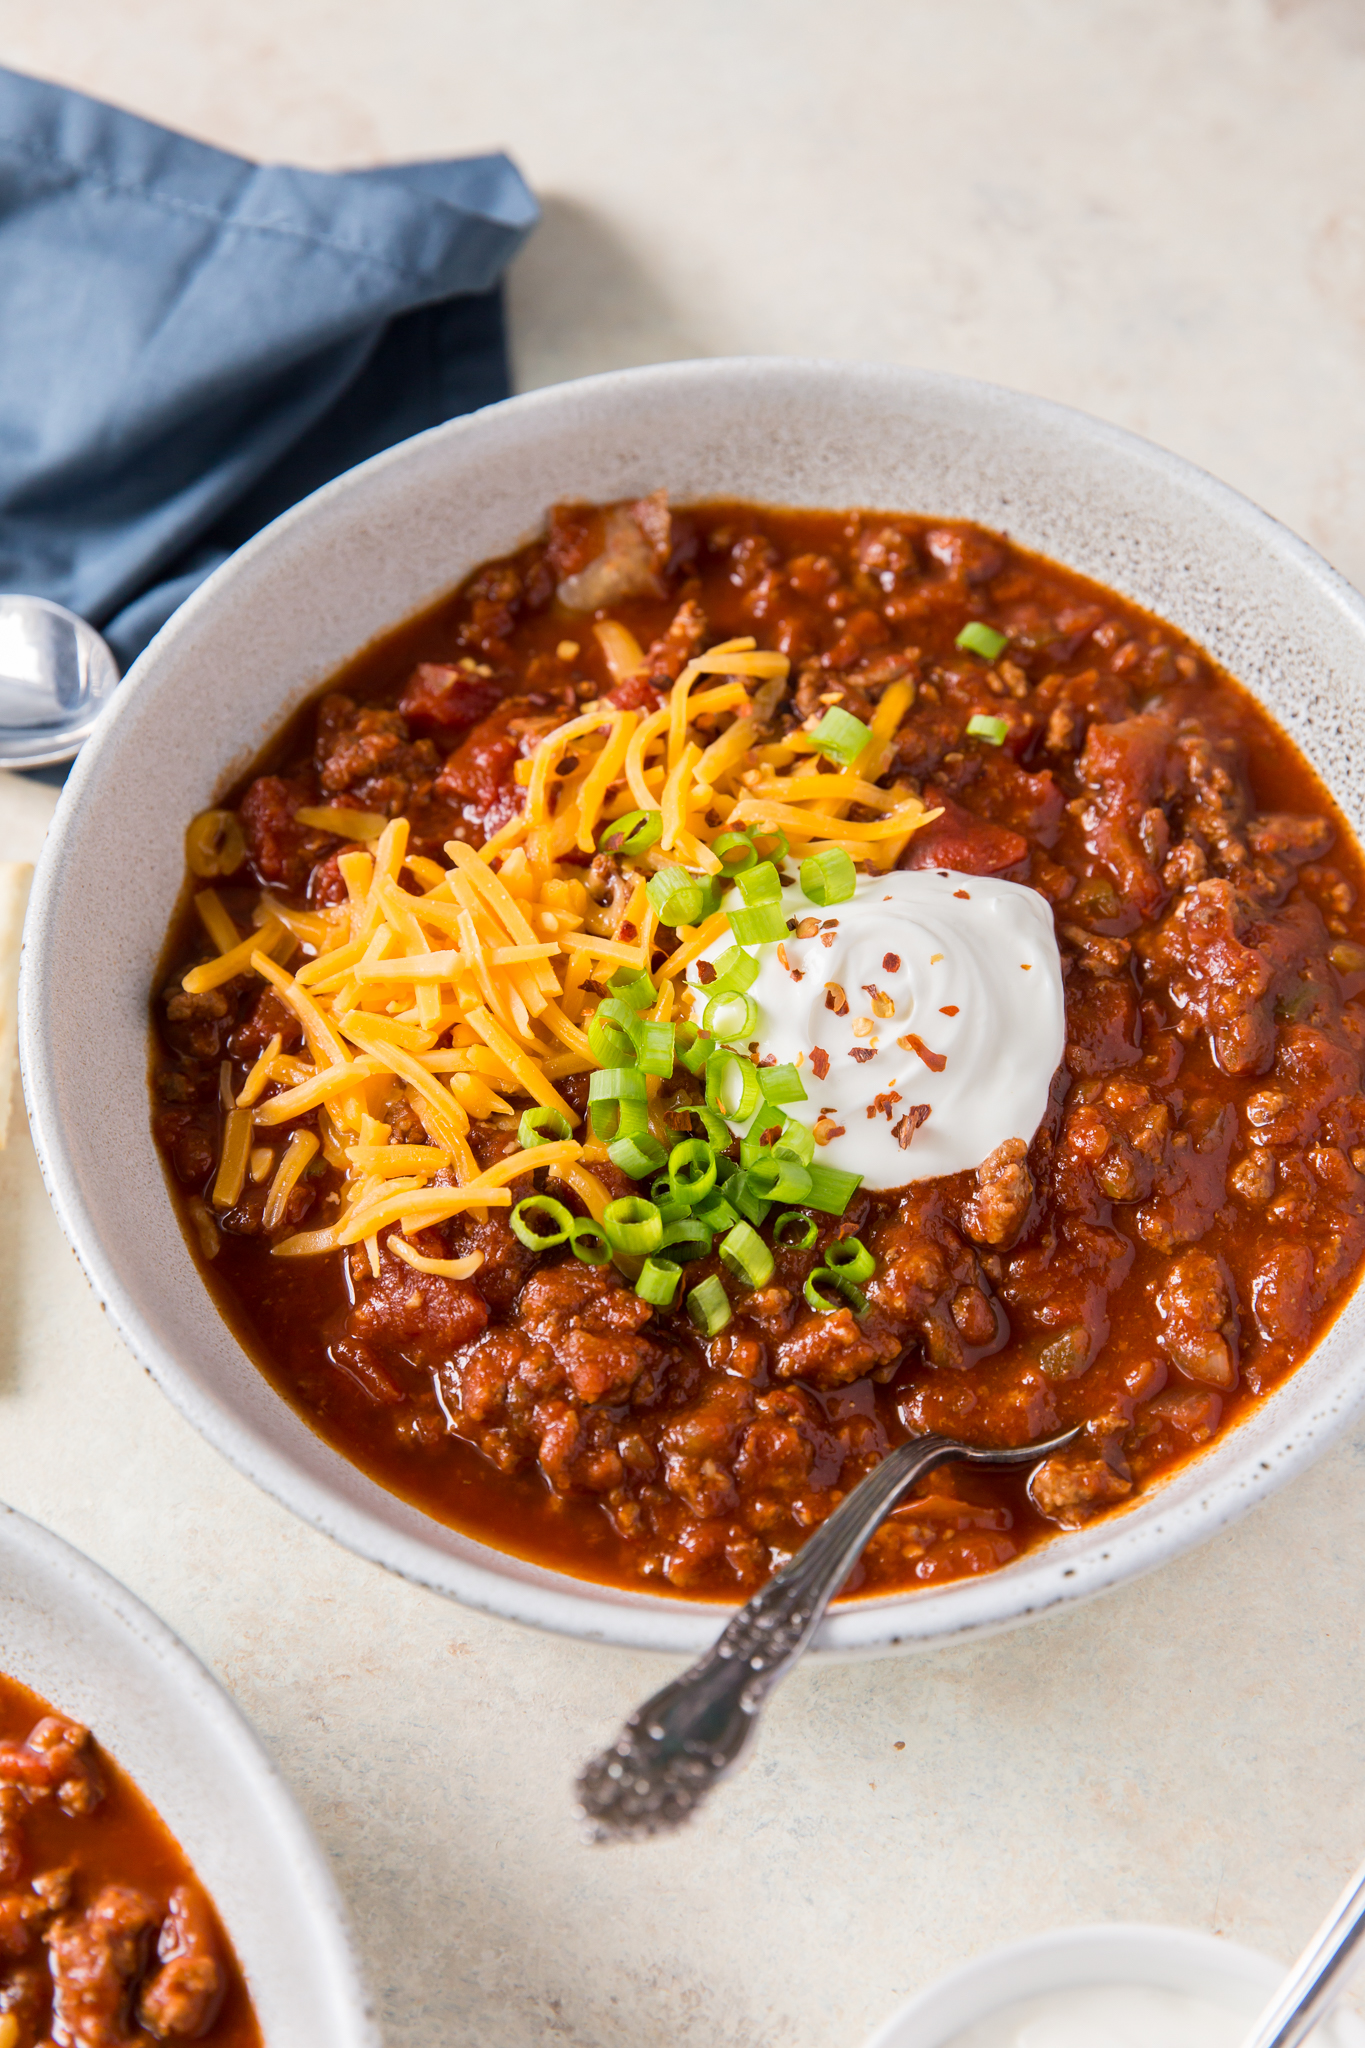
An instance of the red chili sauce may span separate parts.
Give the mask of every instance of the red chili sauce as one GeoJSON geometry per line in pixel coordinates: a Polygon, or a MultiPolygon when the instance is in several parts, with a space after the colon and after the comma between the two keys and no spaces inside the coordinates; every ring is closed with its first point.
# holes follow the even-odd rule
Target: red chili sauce
{"type": "MultiPolygon", "coordinates": [[[[652,710],[697,649],[743,633],[791,657],[790,686],[768,713],[779,734],[835,702],[866,723],[893,679],[916,685],[886,769],[943,814],[909,841],[900,864],[1002,876],[1037,888],[1052,906],[1067,979],[1068,1043],[1049,1113],[1023,1158],[993,1156],[978,1172],[855,1197],[807,1252],[778,1249],[771,1282],[736,1298],[730,1326],[707,1341],[680,1312],[650,1309],[619,1272],[525,1249],[499,1210],[422,1233],[430,1255],[487,1254],[473,1280],[425,1279],[386,1252],[376,1279],[360,1248],[310,1259],[275,1259],[271,1243],[326,1216],[331,1168],[301,1180],[271,1232],[254,1183],[230,1212],[210,1215],[226,1077],[236,1089],[273,1032],[298,1033],[285,1006],[254,977],[188,998],[179,977],[212,950],[190,912],[177,915],[155,1006],[154,1123],[205,1279],[264,1374],[316,1431],[375,1480],[444,1523],[583,1578],[732,1601],[761,1583],[896,1441],[928,1429],[1016,1444],[1080,1423],[1082,1440],[1033,1475],[942,1470],[874,1536],[848,1590],[879,1594],[997,1569],[1045,1538],[1126,1503],[1227,1429],[1303,1359],[1351,1289],[1365,1248],[1365,928],[1360,851],[1327,792],[1282,729],[1194,644],[1114,593],[977,527],[897,514],[788,511],[725,502],[663,513],[656,498],[634,509],[652,554],[644,587],[615,589],[602,607],[648,650],[644,672],[615,687],[588,615],[564,609],[556,589],[603,558],[603,508],[556,507],[544,538],[476,572],[449,598],[364,651],[282,735],[231,796],[246,859],[217,889],[243,931],[263,885],[296,906],[338,900],[337,838],[297,821],[299,807],[343,804],[411,820],[413,849],[438,861],[451,837],[480,846],[522,803],[513,769],[544,733],[599,696],[652,710]],[[878,1257],[864,1316],[810,1314],[801,1290],[832,1235],[854,1231],[878,1257]],[[973,619],[1008,636],[995,660],[957,646],[973,619]],[[966,732],[978,715],[1006,720],[1003,744],[966,732]]],[[[493,1124],[471,1135],[481,1162],[514,1142],[493,1124]]],[[[587,1075],[562,1084],[581,1110],[587,1075]]]]}
{"type": "Polygon", "coordinates": [[[261,2037],[239,1966],[211,1904],[174,1839],[140,1792],[83,1727],[61,1715],[19,1682],[0,1675],[0,2048],[104,2048],[206,2040],[216,2048],[261,2048],[261,2037]]]}

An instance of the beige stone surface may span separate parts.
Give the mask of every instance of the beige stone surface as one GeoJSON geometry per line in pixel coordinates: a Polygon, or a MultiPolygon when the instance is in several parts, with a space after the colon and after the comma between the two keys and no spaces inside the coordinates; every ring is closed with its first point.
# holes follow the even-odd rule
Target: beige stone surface
{"type": "MultiPolygon", "coordinates": [[[[350,1897],[392,2048],[484,2047],[844,2048],[932,1975],[992,1943],[1053,1924],[1117,1917],[1179,1920],[1291,1955],[1365,1846],[1360,1616],[1365,1595],[1363,1432],[1242,1525],[1160,1575],[1091,1607],[969,1651],[800,1675],[779,1698],[755,1763],[685,1840],[608,1854],[581,1846],[568,1814],[571,1769],[660,1675],[660,1665],[536,1636],[471,1615],[381,1574],[294,1522],[197,1440],[112,1336],[61,1238],[21,1130],[0,1165],[0,1494],[73,1539],[148,1599],[225,1678],[297,1788],[350,1897]]],[[[521,384],[694,352],[803,352],[921,362],[1042,391],[1145,431],[1237,484],[1365,581],[1365,18],[1355,0],[960,0],[697,0],[677,10],[619,0],[234,0],[0,0],[0,61],[80,85],[235,149],[322,166],[508,146],[546,198],[546,223],[515,269],[511,303],[521,384]]],[[[0,858],[29,857],[33,802],[0,789],[0,858]]]]}

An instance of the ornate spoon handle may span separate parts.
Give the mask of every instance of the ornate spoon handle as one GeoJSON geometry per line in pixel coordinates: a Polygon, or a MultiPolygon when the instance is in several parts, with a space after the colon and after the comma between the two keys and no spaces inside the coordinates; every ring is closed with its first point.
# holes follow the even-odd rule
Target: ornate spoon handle
{"type": "Polygon", "coordinates": [[[714,1646],[677,1679],[660,1690],[631,1715],[614,1744],[586,1766],[577,1783],[582,1811],[595,1841],[638,1838],[675,1828],[686,1821],[713,1786],[737,1765],[752,1738],[766,1697],[797,1663],[874,1530],[902,1496],[931,1469],[950,1460],[993,1465],[1032,1464],[1075,1439],[1074,1431],[1017,1449],[980,1448],[932,1434],[898,1445],[848,1496],[808,1542],[727,1624],[714,1646]]]}

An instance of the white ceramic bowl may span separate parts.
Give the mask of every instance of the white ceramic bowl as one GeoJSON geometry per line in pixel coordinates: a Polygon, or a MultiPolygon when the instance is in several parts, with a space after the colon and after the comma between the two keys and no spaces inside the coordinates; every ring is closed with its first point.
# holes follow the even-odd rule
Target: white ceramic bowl
{"type": "MultiPolygon", "coordinates": [[[[1051,1932],[988,1953],[939,1981],[899,2010],[868,2042],[865,2048],[945,2048],[957,2034],[1015,2002],[1057,1991],[1107,1985],[1139,1985],[1200,1998],[1251,2024],[1284,1978],[1284,1966],[1257,1951],[1210,1935],[1157,1925],[1115,1924],[1051,1932]]],[[[1354,2013],[1342,2010],[1320,2025],[1311,2038],[1310,2048],[1365,2048],[1365,2026],[1354,2013]]]]}
{"type": "MultiPolygon", "coordinates": [[[[1124,592],[1193,635],[1255,690],[1323,772],[1358,830],[1365,800],[1365,603],[1308,548],[1242,498],[1176,458],[1085,416],[994,387],[905,370],[774,360],[687,363],[620,373],[523,397],[415,438],[329,485],[249,543],[178,613],[135,666],[67,784],[34,885],[21,978],[21,1047],[27,1096],[42,1168],[61,1222],[125,1340],[190,1419],[239,1466],[308,1520],[369,1557],[478,1607],[546,1627],[631,1646],[693,1651],[715,1634],[716,1608],[592,1585],[509,1557],[438,1525],[373,1483],[328,1447],[273,1393],[222,1323],[185,1251],[150,1134],[145,1085],[149,988],[182,875],[182,828],[238,774],[291,710],[366,641],[445,592],[475,565],[532,537],[555,498],[611,499],[665,486],[677,501],[724,495],[797,505],[901,508],[977,519],[1124,592]]],[[[861,1654],[972,1637],[1129,1579],[1211,1534],[1320,1453],[1353,1415],[1365,1394],[1365,1302],[1355,1301],[1292,1381],[1197,1461],[1118,1517],[1056,1540],[993,1576],[845,1606],[824,1624],[818,1650],[861,1654]]]]}
{"type": "Polygon", "coordinates": [[[129,1592],[73,1548],[11,1509],[0,1507],[0,1668],[91,1728],[97,1740],[131,1776],[177,1839],[216,1905],[247,1978],[267,2048],[377,2048],[378,2040],[338,1894],[320,1849],[258,1740],[223,1690],[174,1635],[129,1592]]]}

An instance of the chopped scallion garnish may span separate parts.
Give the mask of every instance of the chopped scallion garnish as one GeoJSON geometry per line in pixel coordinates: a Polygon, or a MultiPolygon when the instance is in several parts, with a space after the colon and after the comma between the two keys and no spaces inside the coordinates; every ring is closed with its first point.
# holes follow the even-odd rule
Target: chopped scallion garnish
{"type": "Polygon", "coordinates": [[[831,706],[817,725],[808,735],[811,744],[844,767],[851,767],[872,740],[873,735],[869,727],[841,707],[831,706]]]}
{"type": "Polygon", "coordinates": [[[1000,716],[977,713],[969,719],[966,729],[967,736],[980,738],[995,746],[1001,746],[1008,737],[1010,729],[1008,721],[1000,716]]]}
{"type": "Polygon", "coordinates": [[[567,1241],[573,1233],[575,1220],[570,1211],[560,1202],[544,1195],[531,1195],[516,1205],[509,1217],[510,1227],[520,1242],[531,1250],[540,1252],[567,1241]]]}
{"type": "Polygon", "coordinates": [[[728,1233],[719,1246],[719,1257],[728,1268],[753,1288],[763,1287],[771,1277],[774,1269],[773,1257],[770,1249],[747,1222],[741,1220],[728,1233]]]}
{"type": "Polygon", "coordinates": [[[715,1336],[732,1320],[732,1310],[724,1287],[718,1275],[711,1274],[690,1291],[686,1299],[687,1312],[694,1325],[706,1336],[715,1336]]]}
{"type": "Polygon", "coordinates": [[[656,871],[647,884],[647,893],[661,923],[673,927],[698,924],[703,914],[704,892],[701,882],[681,866],[672,865],[656,871]]]}
{"type": "Polygon", "coordinates": [[[639,1196],[624,1196],[606,1205],[601,1219],[602,1227],[614,1252],[630,1254],[648,1254],[658,1250],[662,1242],[664,1224],[656,1204],[639,1196]]]}
{"type": "Polygon", "coordinates": [[[728,913],[730,930],[738,944],[745,946],[767,943],[784,938],[787,933],[787,921],[780,902],[761,903],[751,908],[733,908],[728,913]]]}
{"type": "Polygon", "coordinates": [[[641,855],[658,842],[662,835],[663,823],[661,812],[656,810],[645,811],[636,809],[613,820],[598,837],[597,846],[598,852],[634,858],[641,855]]]}
{"type": "Polygon", "coordinates": [[[675,1299],[682,1277],[681,1268],[673,1261],[651,1256],[646,1259],[636,1283],[636,1295],[654,1307],[670,1307],[675,1299]]]}
{"type": "Polygon", "coordinates": [[[557,1140],[567,1140],[571,1135],[571,1127],[562,1113],[546,1106],[536,1106],[523,1112],[518,1125],[518,1141],[523,1148],[527,1149],[557,1140]]]}
{"type": "Polygon", "coordinates": [[[843,848],[830,848],[803,861],[799,871],[800,887],[809,900],[821,907],[827,907],[851,899],[855,893],[857,876],[852,859],[843,848]]]}
{"type": "Polygon", "coordinates": [[[974,620],[965,624],[956,638],[956,645],[960,650],[974,652],[989,662],[996,660],[1008,643],[1008,636],[982,621],[974,620]]]}

